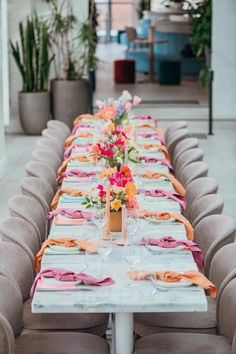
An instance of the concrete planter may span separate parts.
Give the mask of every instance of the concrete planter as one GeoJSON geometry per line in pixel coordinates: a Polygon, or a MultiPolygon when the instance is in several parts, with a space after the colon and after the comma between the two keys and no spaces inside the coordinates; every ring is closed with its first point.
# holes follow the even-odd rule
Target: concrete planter
{"type": "Polygon", "coordinates": [[[73,120],[80,114],[88,113],[88,81],[84,80],[75,80],[71,81],[65,80],[52,80],[51,82],[52,98],[53,118],[65,122],[71,129],[73,124],[73,120]]]}
{"type": "Polygon", "coordinates": [[[26,134],[31,135],[40,135],[43,129],[47,128],[47,122],[50,118],[50,96],[49,92],[37,92],[33,93],[23,92],[19,92],[19,109],[20,121],[23,129],[26,134]]]}

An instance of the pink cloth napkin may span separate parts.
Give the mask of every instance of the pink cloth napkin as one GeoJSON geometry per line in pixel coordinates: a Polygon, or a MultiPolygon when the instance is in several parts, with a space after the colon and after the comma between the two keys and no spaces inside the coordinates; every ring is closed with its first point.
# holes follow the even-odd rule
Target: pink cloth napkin
{"type": "Polygon", "coordinates": [[[67,147],[64,153],[64,159],[65,159],[69,158],[73,150],[77,148],[78,147],[85,148],[87,148],[92,145],[88,143],[76,143],[74,144],[73,144],[67,147]]]}
{"type": "Polygon", "coordinates": [[[176,192],[161,190],[160,189],[148,190],[139,189],[139,191],[147,196],[156,197],[166,197],[173,200],[178,202],[182,209],[184,210],[186,206],[186,201],[185,197],[176,192]]]}
{"type": "Polygon", "coordinates": [[[142,156],[138,159],[140,159],[140,161],[144,161],[146,163],[158,163],[158,162],[162,165],[164,165],[168,167],[171,173],[175,172],[174,171],[173,168],[171,164],[168,160],[162,158],[152,157],[142,156]]]}
{"type": "Polygon", "coordinates": [[[200,270],[203,271],[204,267],[203,255],[201,250],[196,243],[193,242],[188,240],[175,240],[173,237],[169,236],[165,236],[159,239],[151,238],[142,238],[139,242],[139,244],[143,244],[143,245],[147,244],[164,248],[175,248],[178,246],[185,246],[188,251],[189,249],[192,253],[195,261],[200,270]]]}
{"type": "Polygon", "coordinates": [[[79,210],[75,210],[71,209],[62,208],[60,209],[56,209],[48,213],[48,219],[52,219],[54,216],[61,215],[65,216],[71,219],[84,219],[91,220],[92,218],[92,213],[79,210]]]}
{"type": "Polygon", "coordinates": [[[92,171],[85,171],[77,169],[72,169],[61,173],[57,178],[57,181],[59,181],[64,178],[69,177],[75,177],[79,178],[90,177],[96,175],[96,173],[92,171]]]}
{"type": "Polygon", "coordinates": [[[89,124],[84,123],[80,123],[74,127],[72,131],[72,135],[75,135],[77,131],[81,128],[91,128],[93,127],[89,124]]]}
{"type": "Polygon", "coordinates": [[[152,116],[142,115],[137,115],[136,118],[138,120],[146,120],[150,122],[157,122],[157,118],[151,117],[152,116]]]}
{"type": "Polygon", "coordinates": [[[138,133],[137,136],[141,136],[141,137],[149,139],[151,138],[159,140],[161,143],[161,144],[165,145],[165,138],[161,136],[157,133],[138,133]]]}
{"type": "Polygon", "coordinates": [[[88,275],[84,273],[76,273],[72,271],[66,269],[60,268],[49,268],[42,271],[36,275],[35,279],[30,291],[30,296],[33,297],[35,291],[37,286],[38,281],[43,277],[46,278],[53,278],[59,280],[57,281],[70,282],[75,282],[80,281],[87,285],[105,286],[114,284],[116,282],[111,278],[106,278],[98,279],[92,276],[88,275]]]}

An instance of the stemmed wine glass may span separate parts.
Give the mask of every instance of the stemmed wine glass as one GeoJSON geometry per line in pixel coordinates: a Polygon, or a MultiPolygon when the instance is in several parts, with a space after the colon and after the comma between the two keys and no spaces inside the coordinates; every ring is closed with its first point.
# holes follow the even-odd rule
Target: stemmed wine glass
{"type": "Polygon", "coordinates": [[[132,240],[139,227],[140,222],[139,217],[139,210],[138,208],[135,208],[131,209],[127,209],[126,212],[126,226],[127,234],[128,238],[132,240]]]}
{"type": "MultiPolygon", "coordinates": [[[[127,241],[124,246],[124,257],[127,262],[130,266],[130,272],[133,272],[134,270],[134,266],[140,261],[141,257],[141,250],[140,246],[134,243],[131,243],[127,241]]],[[[133,287],[135,286],[133,281],[131,280],[128,285],[128,286],[133,287]]]]}

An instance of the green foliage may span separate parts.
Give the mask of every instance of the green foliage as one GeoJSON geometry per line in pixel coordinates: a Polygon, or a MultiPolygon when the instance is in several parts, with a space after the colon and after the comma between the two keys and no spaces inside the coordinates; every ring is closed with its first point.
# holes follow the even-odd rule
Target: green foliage
{"type": "Polygon", "coordinates": [[[47,91],[48,87],[50,68],[53,58],[53,56],[49,58],[49,50],[48,52],[49,40],[48,29],[44,22],[40,21],[35,13],[31,18],[27,17],[26,23],[21,22],[19,23],[20,43],[16,40],[15,46],[11,41],[10,43],[13,56],[22,78],[23,82],[22,92],[36,92],[47,91]]]}
{"type": "Polygon", "coordinates": [[[143,11],[150,11],[151,5],[151,0],[140,0],[139,2],[139,6],[137,10],[138,16],[141,19],[143,15],[143,11]]]}
{"type": "Polygon", "coordinates": [[[211,0],[205,0],[202,2],[198,2],[196,7],[192,7],[190,10],[191,22],[192,30],[192,34],[190,39],[196,56],[204,61],[204,66],[200,74],[200,79],[201,83],[205,86],[209,85],[211,79],[211,75],[208,69],[207,61],[208,59],[206,54],[211,47],[211,32],[212,12],[211,8],[212,4],[211,0]]]}

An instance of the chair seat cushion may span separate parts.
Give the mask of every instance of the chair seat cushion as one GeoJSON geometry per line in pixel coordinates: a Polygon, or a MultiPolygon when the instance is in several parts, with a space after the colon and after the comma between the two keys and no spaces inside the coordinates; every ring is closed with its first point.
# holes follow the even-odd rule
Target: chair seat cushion
{"type": "Polygon", "coordinates": [[[16,338],[16,348],[15,353],[18,354],[108,354],[108,346],[105,340],[100,337],[94,335],[82,333],[69,333],[61,332],[59,333],[44,333],[28,334],[24,334],[16,338]]]}
{"type": "Polygon", "coordinates": [[[79,330],[77,331],[100,335],[103,336],[108,326],[108,321],[109,315],[101,313],[84,313],[78,314],[74,313],[70,314],[69,313],[61,314],[36,314],[31,312],[31,301],[29,300],[24,303],[23,322],[23,327],[28,330],[79,330]]]}
{"type": "Polygon", "coordinates": [[[134,316],[134,328],[136,333],[142,337],[148,335],[155,333],[174,332],[187,332],[196,333],[215,334],[217,333],[216,322],[216,301],[209,297],[207,297],[208,305],[208,311],[204,312],[178,313],[136,313],[134,316]]]}
{"type": "Polygon", "coordinates": [[[156,334],[144,337],[136,342],[134,354],[155,354],[159,353],[164,354],[218,354],[231,354],[231,345],[225,338],[221,336],[209,335],[205,334],[179,333],[163,333],[161,334],[156,334]]]}

